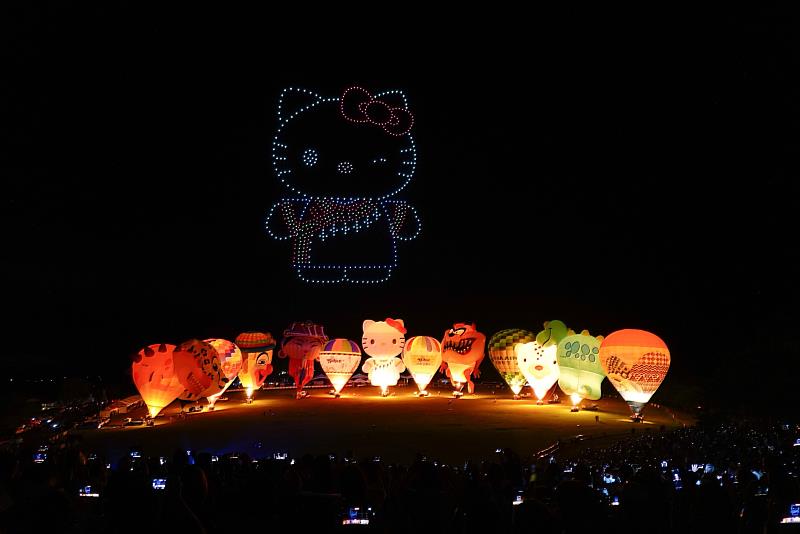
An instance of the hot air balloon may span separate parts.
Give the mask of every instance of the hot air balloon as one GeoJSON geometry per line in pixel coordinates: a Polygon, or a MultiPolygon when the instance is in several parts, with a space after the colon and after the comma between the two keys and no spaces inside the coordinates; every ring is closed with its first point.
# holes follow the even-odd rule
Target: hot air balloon
{"type": "Polygon", "coordinates": [[[224,388],[228,380],[223,376],[217,352],[209,343],[195,339],[191,339],[182,343],[176,348],[173,356],[175,369],[179,379],[184,386],[184,392],[177,397],[181,400],[193,401],[220,393],[224,388]]]}
{"type": "Polygon", "coordinates": [[[519,394],[527,380],[525,376],[520,370],[514,348],[516,344],[535,341],[535,335],[527,330],[515,329],[507,329],[494,334],[489,341],[488,350],[490,358],[495,367],[514,393],[514,398],[519,399],[519,394]]]}
{"type": "Polygon", "coordinates": [[[223,377],[228,380],[225,384],[222,391],[207,398],[209,403],[208,410],[213,412],[215,403],[219,398],[230,386],[238,374],[242,366],[242,351],[233,343],[224,339],[208,339],[204,340],[211,345],[217,352],[220,362],[223,377]]]}
{"type": "Polygon", "coordinates": [[[559,378],[559,369],[556,356],[557,346],[553,345],[543,347],[536,341],[518,344],[513,347],[517,357],[520,370],[527,379],[537,398],[537,404],[543,404],[543,398],[559,378]]]}
{"type": "Polygon", "coordinates": [[[598,400],[601,396],[601,384],[605,376],[599,357],[599,350],[603,336],[592,337],[586,329],[579,334],[574,334],[566,336],[559,342],[557,352],[557,359],[560,372],[558,383],[561,390],[572,398],[574,407],[583,399],[598,400]]]}
{"type": "Polygon", "coordinates": [[[484,357],[486,339],[485,335],[477,331],[475,324],[455,323],[452,328],[445,331],[442,343],[442,369],[451,380],[455,388],[453,395],[457,397],[463,395],[462,388],[466,382],[469,394],[474,393],[474,384],[471,380],[471,376],[480,377],[479,367],[484,357]]]}
{"type": "Polygon", "coordinates": [[[403,352],[403,362],[413,377],[419,389],[419,396],[424,397],[428,396],[427,387],[440,366],[442,361],[441,352],[441,346],[438,340],[428,336],[418,336],[409,338],[406,342],[403,352]]]}
{"type": "Polygon", "coordinates": [[[369,357],[362,366],[363,372],[367,373],[372,385],[380,387],[382,396],[388,396],[388,387],[396,385],[400,377],[400,373],[405,370],[405,365],[401,359],[394,357],[401,353],[405,345],[405,335],[406,331],[402,319],[394,319],[388,318],[384,321],[364,320],[363,327],[362,347],[369,357]]]}
{"type": "Polygon", "coordinates": [[[154,418],[159,414],[161,410],[172,402],[184,391],[184,387],[178,378],[174,368],[173,356],[176,346],[169,344],[153,344],[141,350],[135,355],[132,367],[132,375],[134,383],[148,409],[149,417],[154,418]]]}
{"type": "Polygon", "coordinates": [[[337,398],[339,397],[341,391],[357,368],[361,362],[361,351],[356,343],[347,339],[337,338],[327,342],[319,353],[320,365],[332,384],[337,398]]]}
{"type": "Polygon", "coordinates": [[[292,323],[284,332],[279,357],[284,358],[289,357],[288,373],[294,378],[296,389],[296,398],[300,399],[308,394],[302,389],[314,376],[314,360],[319,359],[319,351],[329,338],[325,335],[323,327],[310,321],[292,323]]]}
{"type": "Polygon", "coordinates": [[[241,367],[238,373],[239,380],[246,393],[246,403],[252,403],[253,391],[260,388],[273,369],[271,362],[276,342],[270,333],[252,332],[245,332],[238,335],[236,339],[236,344],[243,353],[241,367]]]}
{"type": "Polygon", "coordinates": [[[642,421],[642,409],[660,385],[667,374],[671,361],[669,351],[665,343],[657,336],[647,331],[632,329],[624,329],[612,333],[603,340],[599,349],[599,358],[602,366],[612,384],[631,408],[633,421],[642,421]]]}

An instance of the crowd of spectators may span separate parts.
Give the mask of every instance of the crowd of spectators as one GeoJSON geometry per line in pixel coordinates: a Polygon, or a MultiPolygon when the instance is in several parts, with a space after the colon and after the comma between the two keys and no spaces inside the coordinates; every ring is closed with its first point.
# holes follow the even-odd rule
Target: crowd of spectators
{"type": "Polygon", "coordinates": [[[588,443],[539,455],[521,456],[510,450],[501,450],[483,461],[451,466],[421,455],[409,465],[390,464],[377,457],[352,459],[351,454],[289,457],[252,458],[244,454],[213,455],[207,452],[177,451],[170,457],[151,457],[135,449],[113,463],[99,455],[83,449],[79,439],[73,438],[33,450],[20,447],[0,452],[0,532],[257,532],[344,532],[360,530],[379,532],[450,532],[465,533],[524,532],[547,533],[578,532],[698,532],[765,533],[799,525],[780,521],[791,516],[793,503],[799,503],[800,434],[796,425],[740,421],[708,423],[673,431],[641,429],[603,448],[588,443]]]}

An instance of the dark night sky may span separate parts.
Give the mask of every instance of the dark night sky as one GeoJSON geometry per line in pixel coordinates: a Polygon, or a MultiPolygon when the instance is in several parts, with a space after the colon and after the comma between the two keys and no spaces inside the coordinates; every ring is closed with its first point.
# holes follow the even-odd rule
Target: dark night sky
{"type": "Polygon", "coordinates": [[[197,337],[233,337],[242,330],[263,329],[279,334],[290,321],[309,318],[322,322],[333,336],[358,339],[363,318],[403,317],[412,333],[439,336],[453,321],[471,319],[487,334],[509,326],[538,330],[543,320],[560,318],[572,327],[600,334],[627,327],[649,329],[664,338],[673,353],[673,381],[718,384],[775,356],[798,358],[792,335],[796,327],[798,106],[797,21],[782,12],[487,14],[366,19],[278,13],[184,12],[124,5],[101,8],[65,6],[40,10],[4,8],[0,86],[0,169],[4,178],[2,205],[5,337],[2,358],[16,369],[32,365],[52,369],[79,355],[78,372],[123,373],[130,354],[145,344],[197,337]],[[293,84],[336,97],[353,82],[371,89],[405,89],[414,113],[419,162],[415,179],[401,197],[415,204],[423,221],[423,235],[400,249],[400,268],[390,282],[378,288],[307,286],[295,280],[288,267],[289,245],[271,240],[262,229],[267,210],[282,194],[269,159],[278,91],[293,84]]]}

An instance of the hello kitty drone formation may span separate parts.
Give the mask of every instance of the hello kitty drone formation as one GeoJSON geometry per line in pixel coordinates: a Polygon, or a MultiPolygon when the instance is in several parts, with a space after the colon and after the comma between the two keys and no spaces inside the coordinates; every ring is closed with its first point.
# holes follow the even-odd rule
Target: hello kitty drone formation
{"type": "Polygon", "coordinates": [[[291,241],[291,265],[300,280],[316,283],[376,284],[388,280],[398,265],[398,243],[415,239],[420,229],[420,222],[415,209],[406,201],[395,198],[412,180],[416,167],[416,147],[411,131],[414,120],[403,91],[395,90],[371,93],[361,87],[350,87],[338,97],[325,97],[304,89],[288,88],[281,93],[278,104],[278,127],[273,140],[272,155],[274,173],[292,195],[275,202],[267,215],[266,230],[272,238],[291,241]]]}

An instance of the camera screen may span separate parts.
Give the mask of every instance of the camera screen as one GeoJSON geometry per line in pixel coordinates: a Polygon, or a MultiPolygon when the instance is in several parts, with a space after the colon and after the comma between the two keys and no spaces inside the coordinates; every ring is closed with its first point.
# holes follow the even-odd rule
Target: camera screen
{"type": "Polygon", "coordinates": [[[346,511],[342,521],[342,525],[369,525],[371,517],[374,515],[371,507],[349,507],[346,511]]]}
{"type": "Polygon", "coordinates": [[[79,496],[84,497],[98,497],[100,496],[98,492],[94,491],[91,485],[86,485],[88,486],[81,487],[79,490],[79,496]]]}
{"type": "Polygon", "coordinates": [[[160,490],[164,490],[166,485],[166,479],[160,478],[154,478],[152,481],[152,488],[155,489],[160,490]]]}

